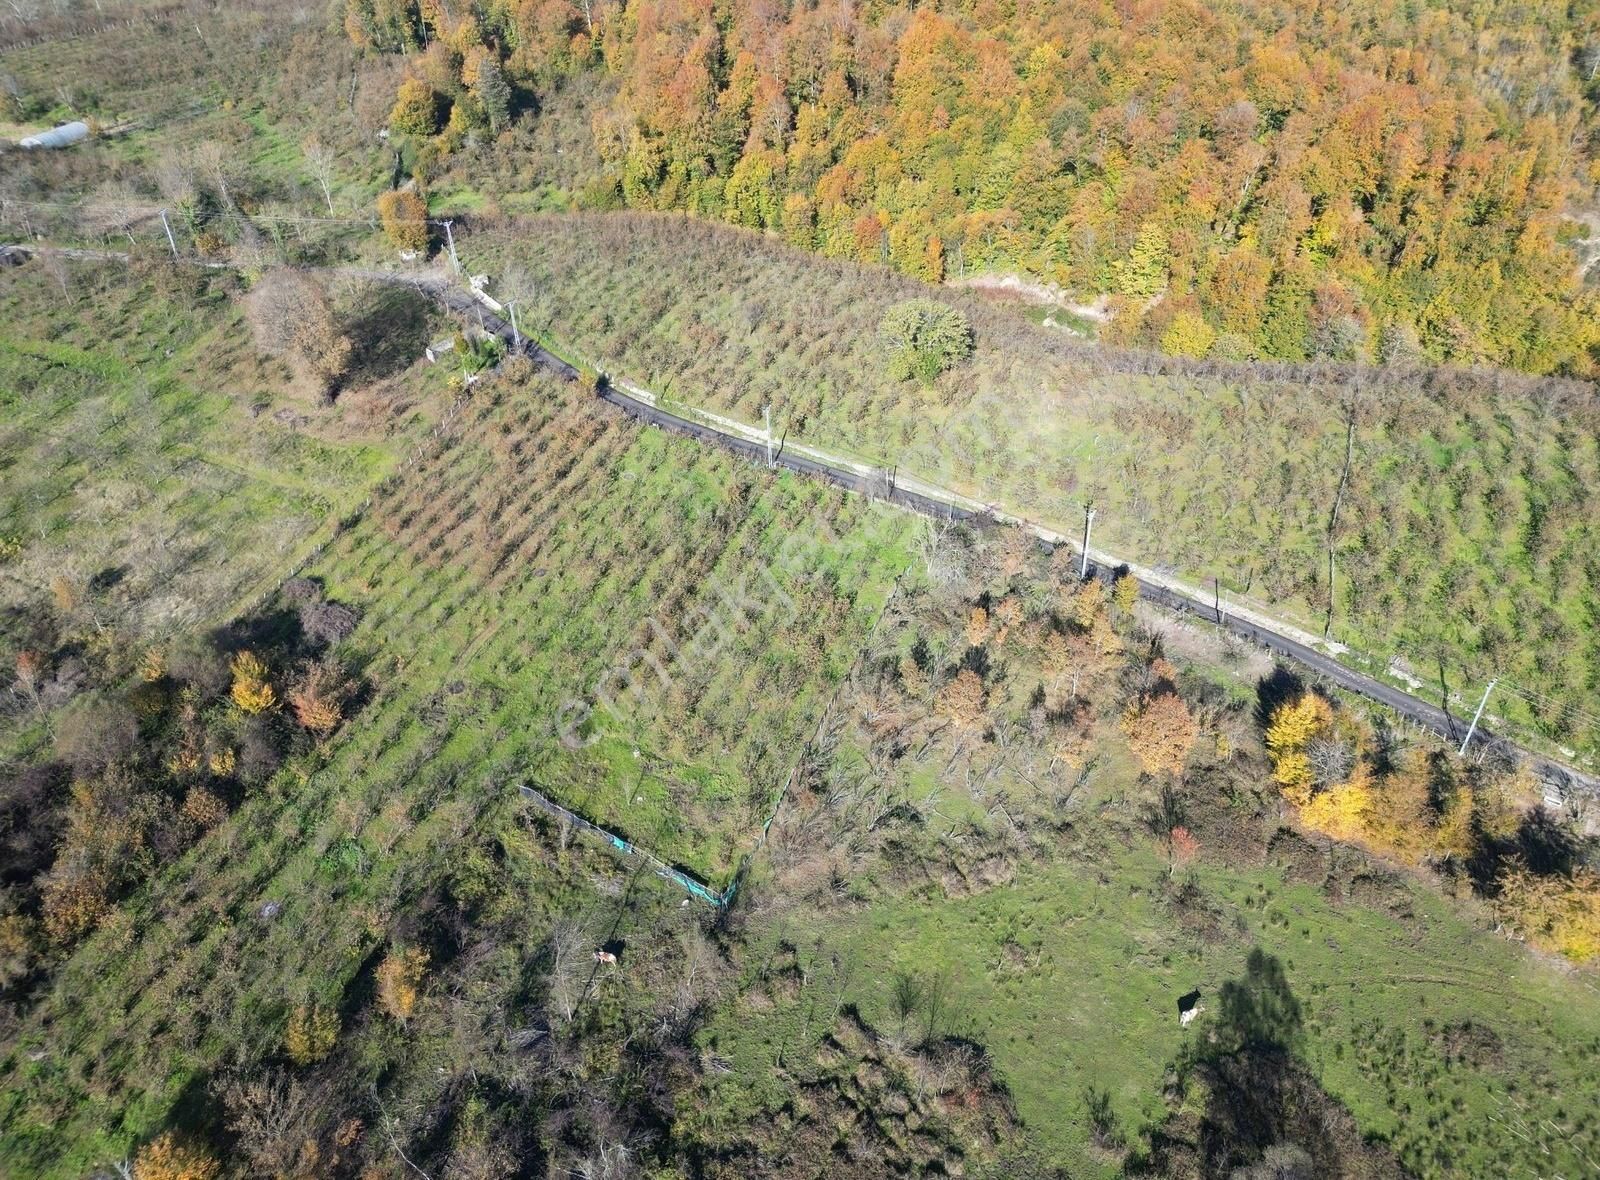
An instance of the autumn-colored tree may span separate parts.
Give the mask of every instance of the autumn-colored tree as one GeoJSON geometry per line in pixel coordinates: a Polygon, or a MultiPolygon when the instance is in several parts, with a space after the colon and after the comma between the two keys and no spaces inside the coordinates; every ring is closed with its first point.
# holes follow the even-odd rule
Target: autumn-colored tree
{"type": "Polygon", "coordinates": [[[1274,769],[1274,779],[1281,786],[1286,797],[1297,804],[1308,802],[1314,785],[1314,773],[1306,750],[1311,741],[1327,731],[1332,722],[1332,711],[1327,701],[1316,693],[1306,692],[1295,699],[1279,705],[1272,715],[1266,733],[1265,741],[1274,769]]]}
{"type": "Polygon", "coordinates": [[[215,1180],[221,1173],[220,1162],[202,1147],[182,1141],[168,1131],[144,1146],[135,1157],[133,1169],[133,1180],[215,1180]]]}
{"type": "Polygon", "coordinates": [[[303,727],[320,737],[325,737],[339,726],[342,719],[342,706],[349,689],[348,683],[338,668],[325,663],[319,663],[311,666],[290,692],[288,700],[297,720],[303,727]]]}
{"type": "Polygon", "coordinates": [[[1158,693],[1124,713],[1122,724],[1131,748],[1145,770],[1151,774],[1180,774],[1198,735],[1198,725],[1184,701],[1175,692],[1158,693]]]}
{"type": "Polygon", "coordinates": [[[23,650],[18,653],[15,662],[16,686],[26,695],[37,703],[39,691],[39,684],[44,665],[43,657],[37,651],[23,650]]]}
{"type": "Polygon", "coordinates": [[[1216,339],[1216,333],[1199,313],[1192,311],[1182,311],[1176,314],[1161,339],[1162,350],[1176,355],[1197,358],[1205,357],[1210,351],[1216,339]]]}
{"type": "Polygon", "coordinates": [[[1300,820],[1306,827],[1342,841],[1361,842],[1370,839],[1374,808],[1374,794],[1364,775],[1362,781],[1333,787],[1312,797],[1300,807],[1300,820]]]}
{"type": "Polygon", "coordinates": [[[144,682],[152,684],[163,680],[167,672],[165,654],[159,647],[153,646],[147,649],[140,662],[139,675],[144,682]]]}
{"type": "Polygon", "coordinates": [[[1600,875],[1588,870],[1581,870],[1571,875],[1534,873],[1522,862],[1514,862],[1500,874],[1496,910],[1535,943],[1581,964],[1600,958],[1600,875]]]}
{"type": "Polygon", "coordinates": [[[936,712],[948,720],[958,729],[970,729],[981,724],[985,716],[985,692],[981,678],[973,670],[964,668],[957,673],[939,692],[936,702],[936,712]]]}
{"type": "Polygon", "coordinates": [[[1125,615],[1132,611],[1138,599],[1140,586],[1137,578],[1130,573],[1124,573],[1115,580],[1112,595],[1112,600],[1117,609],[1125,615]]]}
{"type": "Polygon", "coordinates": [[[403,1024],[413,1013],[419,994],[419,990],[429,959],[428,953],[420,947],[393,948],[380,964],[376,973],[377,994],[380,1005],[387,1014],[403,1024]]]}
{"type": "Polygon", "coordinates": [[[244,713],[254,715],[270,710],[277,702],[277,698],[268,678],[269,674],[265,664],[251,651],[245,650],[238,653],[230,663],[230,669],[233,677],[230,696],[234,704],[244,713]]]}
{"type": "MultiPolygon", "coordinates": [[[[1593,184],[1585,131],[1592,71],[1573,68],[1573,42],[1525,6],[1500,4],[1482,12],[1431,5],[1387,6],[1381,35],[1350,36],[1351,14],[1286,26],[1264,5],[1080,6],[932,9],[900,0],[840,15],[814,5],[767,6],[741,0],[713,6],[642,0],[605,12],[595,0],[515,0],[459,8],[433,0],[345,0],[345,29],[364,50],[416,52],[435,28],[395,106],[395,133],[434,137],[452,97],[497,132],[505,122],[492,78],[555,96],[560,78],[595,65],[611,91],[590,122],[611,190],[636,208],[675,209],[780,231],[791,243],[894,268],[932,284],[949,272],[1023,272],[1066,286],[1082,297],[1115,296],[1102,337],[1198,356],[1365,357],[1371,340],[1407,342],[1403,356],[1507,364],[1537,372],[1590,371],[1600,326],[1566,218],[1572,194],[1593,184]],[[1507,45],[1492,88],[1478,85],[1474,53],[1485,44],[1507,45]]],[[[474,118],[452,111],[451,151],[474,118]]]]}
{"type": "Polygon", "coordinates": [[[995,635],[995,642],[997,647],[1003,646],[1011,630],[1016,627],[1024,620],[1024,609],[1021,601],[1016,595],[1007,595],[996,604],[994,614],[995,621],[998,625],[995,635]]]}
{"type": "Polygon", "coordinates": [[[427,224],[427,206],[421,197],[409,190],[391,190],[380,195],[376,203],[383,230],[390,241],[397,249],[425,253],[429,245],[429,232],[427,224]]]}
{"type": "Polygon", "coordinates": [[[974,647],[982,646],[988,639],[990,630],[988,612],[980,605],[974,605],[969,612],[965,630],[966,640],[969,646],[974,647]]]}
{"type": "Polygon", "coordinates": [[[1123,294],[1140,299],[1152,297],[1165,288],[1168,280],[1169,252],[1168,234],[1161,226],[1153,222],[1146,222],[1140,229],[1132,248],[1127,256],[1114,262],[1111,269],[1117,289],[1123,294]]]}
{"type": "Polygon", "coordinates": [[[1199,841],[1186,826],[1180,824],[1174,827],[1169,834],[1169,854],[1170,860],[1169,873],[1177,867],[1188,864],[1198,854],[1200,847],[1199,841]]]}
{"type": "Polygon", "coordinates": [[[69,614],[77,609],[80,599],[77,588],[69,578],[62,574],[57,574],[51,578],[50,587],[53,599],[59,612],[69,614]]]}
{"type": "Polygon", "coordinates": [[[202,829],[210,829],[223,821],[227,815],[227,807],[221,798],[203,787],[194,787],[189,790],[185,797],[182,810],[184,815],[202,829]]]}
{"type": "Polygon", "coordinates": [[[928,687],[926,674],[913,656],[908,654],[899,661],[898,668],[901,683],[907,692],[913,696],[921,696],[926,692],[928,687]]]}
{"type": "Polygon", "coordinates": [[[109,883],[105,874],[97,869],[58,861],[41,888],[41,905],[44,929],[51,942],[61,946],[71,944],[94,928],[111,907],[109,883]]]}
{"type": "Polygon", "coordinates": [[[285,1032],[285,1049],[291,1061],[300,1066],[312,1064],[326,1057],[336,1044],[340,1027],[340,1021],[336,1012],[319,1004],[300,1004],[291,1013],[285,1032]]]}
{"type": "Polygon", "coordinates": [[[1105,587],[1098,578],[1091,578],[1079,584],[1071,594],[1068,601],[1068,608],[1072,618],[1079,628],[1086,630],[1091,629],[1102,615],[1106,598],[1105,587]]]}
{"type": "Polygon", "coordinates": [[[26,978],[33,968],[36,958],[34,923],[24,915],[11,914],[0,917],[0,988],[6,988],[26,978]]]}
{"type": "Polygon", "coordinates": [[[333,306],[321,284],[306,272],[281,266],[262,275],[246,298],[247,315],[259,347],[270,355],[281,357],[315,383],[319,393],[327,397],[344,372],[354,348],[351,339],[340,330],[333,306]]]}
{"type": "Polygon", "coordinates": [[[422,137],[434,135],[441,129],[441,101],[439,95],[430,84],[423,80],[412,78],[401,83],[389,119],[390,131],[407,136],[422,137]]]}

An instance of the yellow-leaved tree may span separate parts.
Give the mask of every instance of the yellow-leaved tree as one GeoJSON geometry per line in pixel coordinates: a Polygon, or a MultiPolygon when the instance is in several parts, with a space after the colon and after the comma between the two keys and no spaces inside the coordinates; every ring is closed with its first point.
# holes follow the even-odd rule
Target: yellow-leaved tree
{"type": "Polygon", "coordinates": [[[233,680],[230,696],[233,702],[242,712],[254,715],[270,710],[276,703],[276,695],[268,679],[268,671],[264,662],[252,652],[245,649],[236,655],[230,664],[233,680]]]}
{"type": "Polygon", "coordinates": [[[222,1173],[219,1162],[202,1148],[181,1142],[170,1132],[157,1137],[140,1150],[134,1161],[133,1174],[134,1180],[213,1180],[222,1173]]]}
{"type": "Polygon", "coordinates": [[[1137,601],[1140,589],[1140,584],[1137,578],[1130,573],[1124,573],[1116,579],[1113,590],[1113,601],[1120,612],[1126,614],[1132,611],[1137,601]]]}
{"type": "Polygon", "coordinates": [[[1500,893],[1496,901],[1496,909],[1535,943],[1558,952],[1576,963],[1585,963],[1600,957],[1600,875],[1583,869],[1570,876],[1534,873],[1523,864],[1515,864],[1499,876],[1500,893]]]}
{"type": "Polygon", "coordinates": [[[1077,626],[1085,630],[1091,629],[1101,616],[1106,596],[1104,585],[1096,578],[1092,578],[1080,585],[1070,597],[1067,604],[1069,612],[1077,626]]]}
{"type": "Polygon", "coordinates": [[[376,979],[378,1000],[384,1011],[403,1024],[413,1013],[421,984],[429,959],[428,953],[420,947],[392,949],[377,968],[376,979]]]}
{"type": "Polygon", "coordinates": [[[1301,807],[1300,818],[1304,826],[1339,840],[1363,841],[1368,838],[1374,810],[1374,800],[1370,771],[1365,763],[1358,763],[1348,782],[1333,787],[1312,797],[1301,807]]]}
{"type": "Polygon", "coordinates": [[[309,1065],[326,1057],[336,1043],[339,1030],[339,1021],[337,1013],[318,1004],[299,1005],[291,1014],[285,1032],[285,1048],[292,1062],[299,1066],[309,1065]]]}
{"type": "Polygon", "coordinates": [[[1313,769],[1306,751],[1310,743],[1330,728],[1333,711],[1326,700],[1312,692],[1305,692],[1298,698],[1280,705],[1273,713],[1264,739],[1274,768],[1274,779],[1282,788],[1285,796],[1298,805],[1309,803],[1314,780],[1313,769]]]}

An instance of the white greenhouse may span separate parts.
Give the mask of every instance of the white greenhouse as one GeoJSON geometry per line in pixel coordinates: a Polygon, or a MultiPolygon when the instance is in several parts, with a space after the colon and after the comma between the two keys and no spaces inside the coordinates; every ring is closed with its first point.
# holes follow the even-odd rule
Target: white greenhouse
{"type": "Polygon", "coordinates": [[[59,126],[51,130],[23,138],[18,142],[21,148],[59,148],[69,146],[85,140],[89,137],[89,128],[86,122],[74,121],[59,126]]]}

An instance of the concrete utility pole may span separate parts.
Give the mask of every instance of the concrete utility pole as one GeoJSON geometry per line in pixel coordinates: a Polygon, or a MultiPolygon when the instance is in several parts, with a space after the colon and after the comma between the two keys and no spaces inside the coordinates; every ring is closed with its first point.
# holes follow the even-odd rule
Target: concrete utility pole
{"type": "Polygon", "coordinates": [[[178,254],[174,237],[167,216],[167,212],[164,208],[160,210],[160,218],[167,237],[173,258],[177,260],[178,254]]]}
{"type": "Polygon", "coordinates": [[[1458,756],[1465,756],[1466,752],[1487,704],[1491,693],[1497,682],[1497,677],[1489,682],[1465,737],[1458,752],[1458,756]]]}
{"type": "Polygon", "coordinates": [[[1089,553],[1092,524],[1097,511],[1091,506],[1086,506],[1086,519],[1080,566],[1080,580],[1086,580],[1089,560],[1089,553]]]}
{"type": "Polygon", "coordinates": [[[769,402],[763,408],[765,428],[766,458],[768,467],[773,466],[773,445],[770,412],[771,407],[769,402]]]}
{"type": "Polygon", "coordinates": [[[461,269],[453,239],[452,220],[445,220],[443,224],[447,237],[448,251],[451,258],[453,270],[458,273],[461,269]]]}
{"type": "Polygon", "coordinates": [[[515,301],[511,301],[507,305],[510,316],[511,325],[513,329],[514,345],[514,350],[520,351],[521,347],[521,340],[516,318],[515,301]]]}

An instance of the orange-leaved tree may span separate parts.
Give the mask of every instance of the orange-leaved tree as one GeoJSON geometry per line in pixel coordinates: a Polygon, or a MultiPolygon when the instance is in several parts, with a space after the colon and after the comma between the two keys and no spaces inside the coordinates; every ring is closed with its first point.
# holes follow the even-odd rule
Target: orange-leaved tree
{"type": "Polygon", "coordinates": [[[1172,691],[1161,691],[1129,708],[1121,722],[1131,748],[1145,770],[1152,774],[1180,774],[1198,735],[1198,724],[1182,698],[1172,691]]]}
{"type": "Polygon", "coordinates": [[[134,1180],[214,1180],[221,1174],[221,1166],[215,1158],[201,1147],[182,1142],[169,1132],[161,1135],[143,1147],[136,1156],[133,1169],[134,1180]]]}
{"type": "Polygon", "coordinates": [[[392,244],[399,249],[424,253],[428,250],[429,238],[427,222],[427,207],[425,201],[413,191],[397,191],[384,192],[378,197],[377,208],[383,229],[392,244]]]}
{"type": "Polygon", "coordinates": [[[289,693],[289,702],[297,720],[303,727],[320,737],[326,737],[342,722],[342,704],[350,688],[338,668],[323,662],[312,666],[289,693]]]}

